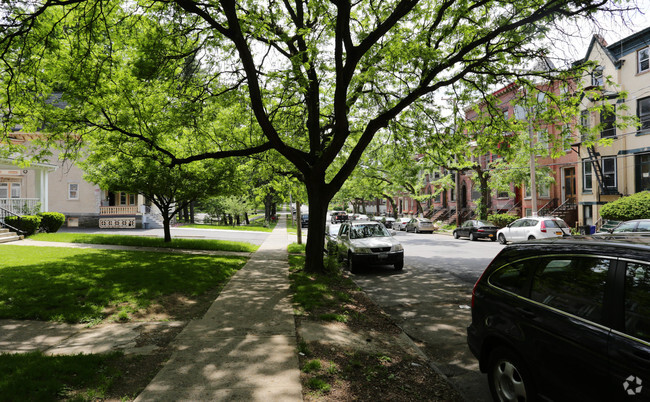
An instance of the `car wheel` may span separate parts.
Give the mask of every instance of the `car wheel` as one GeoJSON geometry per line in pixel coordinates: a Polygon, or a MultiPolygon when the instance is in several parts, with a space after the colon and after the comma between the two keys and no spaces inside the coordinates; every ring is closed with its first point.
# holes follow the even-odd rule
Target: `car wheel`
{"type": "Polygon", "coordinates": [[[420,233],[420,232],[419,228],[415,227],[414,229],[414,233],[420,233]]]}
{"type": "Polygon", "coordinates": [[[508,349],[500,347],[492,351],[488,364],[488,378],[490,389],[492,396],[495,401],[529,401],[534,399],[534,386],[526,368],[517,355],[508,349]]]}
{"type": "Polygon", "coordinates": [[[352,258],[352,254],[350,252],[348,255],[347,262],[348,268],[351,273],[355,274],[359,273],[359,264],[354,262],[352,258]]]}
{"type": "Polygon", "coordinates": [[[533,240],[536,238],[532,235],[530,235],[527,240],[533,240]]]}
{"type": "Polygon", "coordinates": [[[403,269],[404,265],[404,264],[403,260],[400,261],[395,263],[394,265],[394,269],[398,271],[401,271],[403,269]]]}
{"type": "Polygon", "coordinates": [[[453,234],[454,239],[459,239],[460,236],[459,235],[457,231],[454,231],[453,234]]]}
{"type": "Polygon", "coordinates": [[[472,241],[476,241],[477,239],[472,232],[471,234],[470,232],[469,236],[469,240],[472,241]]]}
{"type": "Polygon", "coordinates": [[[504,245],[508,242],[507,241],[503,233],[500,233],[498,237],[499,243],[504,245]]]}

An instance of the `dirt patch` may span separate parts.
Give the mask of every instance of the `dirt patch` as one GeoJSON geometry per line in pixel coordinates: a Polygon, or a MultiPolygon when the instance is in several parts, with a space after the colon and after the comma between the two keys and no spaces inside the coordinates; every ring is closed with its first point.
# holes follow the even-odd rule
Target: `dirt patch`
{"type": "Polygon", "coordinates": [[[374,303],[363,292],[342,286],[335,291],[348,293],[350,301],[342,306],[320,309],[296,318],[299,340],[301,379],[303,386],[303,397],[305,401],[352,401],[365,400],[388,401],[463,401],[462,397],[445,378],[432,368],[426,358],[395,323],[374,303]],[[345,314],[348,318],[346,322],[326,322],[317,318],[328,314],[345,314]]]}

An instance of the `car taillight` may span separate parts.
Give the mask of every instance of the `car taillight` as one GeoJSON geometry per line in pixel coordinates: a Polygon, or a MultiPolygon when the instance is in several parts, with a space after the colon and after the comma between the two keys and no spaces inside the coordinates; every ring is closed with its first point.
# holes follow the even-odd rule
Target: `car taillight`
{"type": "Polygon", "coordinates": [[[477,232],[484,232],[484,229],[477,229],[477,232]]]}
{"type": "Polygon", "coordinates": [[[539,230],[543,233],[546,233],[546,226],[544,221],[541,221],[541,230],[539,230]]]}

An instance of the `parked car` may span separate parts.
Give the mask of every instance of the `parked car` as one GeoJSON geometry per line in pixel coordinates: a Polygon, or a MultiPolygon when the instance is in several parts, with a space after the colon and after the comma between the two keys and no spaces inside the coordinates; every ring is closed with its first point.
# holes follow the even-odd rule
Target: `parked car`
{"type": "Polygon", "coordinates": [[[635,235],[629,236],[582,236],[578,238],[559,238],[513,244],[504,248],[489,265],[475,285],[472,294],[472,319],[467,331],[467,340],[470,350],[478,360],[481,371],[487,374],[491,393],[495,401],[540,400],[571,401],[650,401],[650,261],[650,236],[635,235]]]}
{"type": "Polygon", "coordinates": [[[309,224],[309,214],[302,214],[301,217],[301,227],[304,228],[308,228],[309,224]]]}
{"type": "Polygon", "coordinates": [[[346,212],[344,211],[333,211],[330,216],[331,218],[331,223],[341,223],[349,220],[349,218],[346,212]]]}
{"type": "Polygon", "coordinates": [[[328,224],[326,228],[325,237],[325,252],[330,255],[335,255],[337,250],[338,240],[338,233],[340,229],[341,224],[328,224]]]}
{"type": "Polygon", "coordinates": [[[416,233],[427,232],[432,234],[435,228],[432,221],[426,218],[411,218],[407,223],[405,227],[406,232],[412,231],[416,233]]]}
{"type": "Polygon", "coordinates": [[[516,220],[505,227],[497,231],[497,238],[502,245],[508,242],[513,242],[544,238],[570,236],[571,232],[569,227],[562,219],[554,217],[527,217],[516,220]]]}
{"type": "Polygon", "coordinates": [[[639,232],[650,232],[650,219],[638,219],[634,220],[625,221],[620,223],[609,232],[614,233],[639,232]]]}
{"type": "Polygon", "coordinates": [[[351,217],[352,220],[369,220],[369,217],[365,214],[352,214],[351,217]]]}
{"type": "Polygon", "coordinates": [[[404,217],[402,218],[398,218],[394,224],[393,225],[393,229],[397,231],[405,231],[407,223],[412,219],[410,218],[404,217]]]}
{"type": "Polygon", "coordinates": [[[363,266],[370,265],[393,265],[396,270],[403,270],[403,260],[404,254],[402,245],[394,237],[390,235],[386,229],[381,223],[373,221],[353,221],[344,223],[341,226],[338,235],[338,252],[340,260],[346,260],[348,269],[353,273],[358,273],[363,266]]]}
{"type": "Polygon", "coordinates": [[[384,221],[384,219],[381,220],[386,228],[391,229],[392,229],[394,224],[396,221],[396,219],[392,217],[386,217],[384,221]]]}
{"type": "Polygon", "coordinates": [[[455,239],[462,237],[468,237],[472,241],[482,238],[487,238],[493,241],[497,241],[497,226],[488,221],[478,220],[469,220],[464,222],[461,226],[457,228],[452,232],[455,239]]]}

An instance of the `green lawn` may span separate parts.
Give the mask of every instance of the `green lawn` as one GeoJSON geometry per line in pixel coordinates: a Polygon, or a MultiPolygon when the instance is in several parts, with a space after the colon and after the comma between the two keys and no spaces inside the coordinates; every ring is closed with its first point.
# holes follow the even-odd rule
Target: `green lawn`
{"type": "Polygon", "coordinates": [[[104,235],[98,234],[66,233],[63,232],[59,233],[40,233],[30,236],[29,239],[41,241],[113,245],[166,248],[177,249],[208,250],[227,251],[255,252],[259,246],[248,243],[240,242],[204,239],[172,239],[170,243],[165,243],[163,238],[126,235],[104,235]]]}
{"type": "Polygon", "coordinates": [[[195,296],[222,285],[248,261],[245,257],[192,255],[169,253],[19,246],[3,245],[0,263],[0,318],[49,320],[76,323],[97,323],[106,317],[105,308],[111,307],[119,309],[118,319],[126,319],[129,313],[145,308],[162,296],[174,293],[195,296]]]}
{"type": "Polygon", "coordinates": [[[230,230],[249,231],[271,232],[277,224],[275,223],[271,223],[268,228],[264,226],[264,219],[257,219],[259,220],[252,221],[250,225],[235,226],[225,225],[201,224],[184,224],[180,227],[185,228],[214,229],[230,230]]]}

